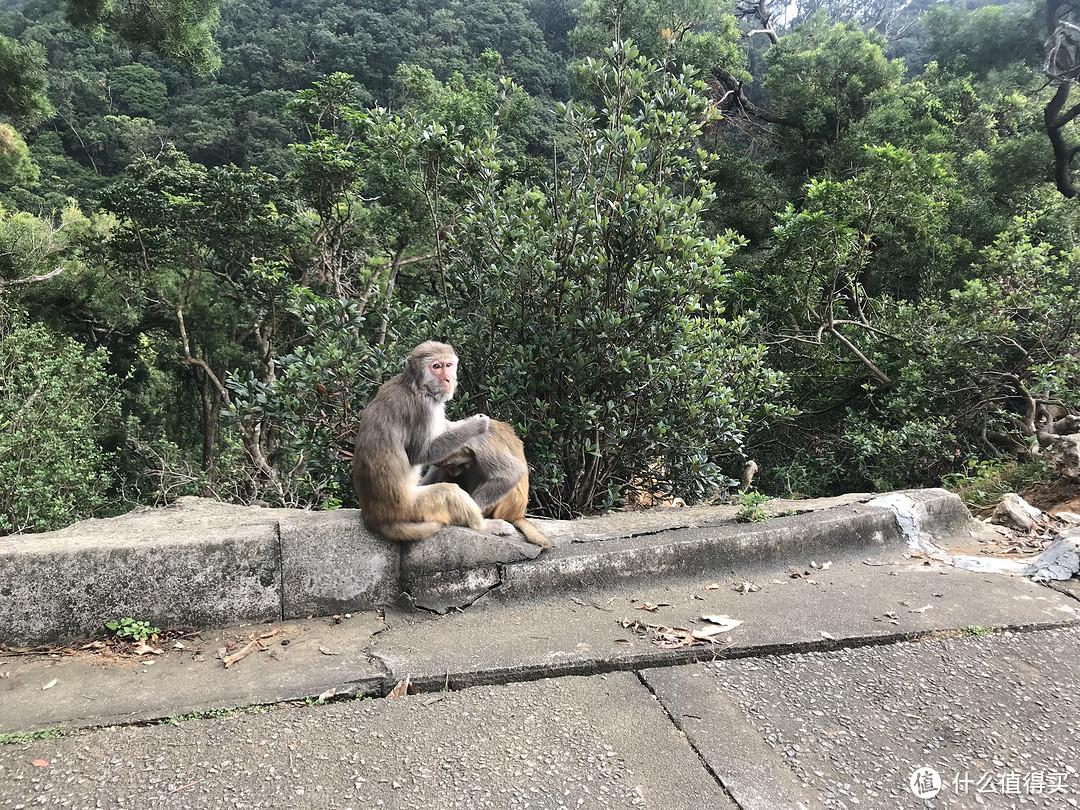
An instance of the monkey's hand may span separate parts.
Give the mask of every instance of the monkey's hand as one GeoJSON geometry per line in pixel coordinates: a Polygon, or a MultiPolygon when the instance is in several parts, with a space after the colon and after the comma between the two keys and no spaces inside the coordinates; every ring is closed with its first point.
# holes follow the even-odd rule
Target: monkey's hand
{"type": "Polygon", "coordinates": [[[474,437],[486,436],[491,430],[490,418],[486,415],[482,414],[478,414],[464,420],[464,424],[469,425],[471,430],[475,430],[474,437]]]}
{"type": "Polygon", "coordinates": [[[487,435],[491,429],[490,419],[485,415],[476,415],[467,419],[450,424],[447,430],[432,440],[428,446],[413,459],[413,463],[421,465],[430,464],[435,464],[450,457],[471,441],[487,435]]]}

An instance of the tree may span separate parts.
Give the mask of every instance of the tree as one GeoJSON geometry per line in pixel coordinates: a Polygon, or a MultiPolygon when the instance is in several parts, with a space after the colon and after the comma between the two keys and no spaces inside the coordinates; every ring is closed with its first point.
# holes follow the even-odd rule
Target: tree
{"type": "Polygon", "coordinates": [[[700,178],[714,157],[698,147],[698,139],[717,114],[692,72],[643,58],[631,42],[617,42],[600,60],[586,59],[577,76],[588,98],[601,100],[598,108],[579,102],[564,107],[573,146],[557,156],[555,176],[534,188],[517,186],[489,140],[457,153],[454,166],[477,177],[470,197],[452,229],[446,257],[452,318],[445,327],[468,360],[465,368],[478,400],[467,404],[502,416],[522,431],[536,473],[532,482],[540,503],[552,514],[571,514],[617,503],[639,487],[668,490],[692,499],[712,494],[725,482],[718,463],[736,454],[747,431],[763,420],[784,415],[782,378],[766,365],[764,348],[750,340],[752,315],[726,319],[717,297],[726,282],[725,262],[741,241],[735,234],[708,235],[701,214],[713,197],[712,185],[700,178]]]}
{"type": "Polygon", "coordinates": [[[45,66],[45,50],[38,44],[22,45],[6,36],[0,36],[0,115],[6,116],[18,125],[32,125],[49,118],[55,113],[46,95],[48,83],[45,66]]]}
{"type": "Polygon", "coordinates": [[[174,59],[200,74],[210,74],[220,66],[220,57],[212,34],[219,21],[218,0],[66,0],[69,18],[73,23],[94,30],[97,36],[103,36],[106,29],[113,31],[132,44],[150,47],[174,59]]]}

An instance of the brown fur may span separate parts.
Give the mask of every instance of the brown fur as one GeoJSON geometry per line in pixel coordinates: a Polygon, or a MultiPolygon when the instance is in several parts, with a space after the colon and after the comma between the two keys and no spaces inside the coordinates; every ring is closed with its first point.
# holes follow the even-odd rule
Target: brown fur
{"type": "Polygon", "coordinates": [[[445,402],[451,398],[456,387],[456,356],[451,346],[431,341],[418,345],[409,356],[405,371],[385,383],[362,413],[355,444],[353,479],[364,522],[373,530],[392,540],[407,541],[425,539],[448,523],[500,534],[512,533],[513,528],[501,521],[485,519],[476,503],[466,492],[450,482],[420,486],[420,468],[457,451],[469,441],[478,440],[490,430],[490,420],[482,414],[457,423],[447,423],[444,414],[445,402]],[[445,382],[438,379],[430,368],[435,361],[455,363],[445,382]]]}
{"type": "Polygon", "coordinates": [[[424,483],[435,485],[442,481],[456,484],[471,495],[487,518],[504,520],[510,523],[522,533],[529,542],[544,548],[551,548],[553,543],[543,532],[525,517],[528,500],[529,482],[527,465],[523,445],[509,424],[491,419],[491,432],[478,440],[470,442],[431,468],[423,479],[424,483]]]}

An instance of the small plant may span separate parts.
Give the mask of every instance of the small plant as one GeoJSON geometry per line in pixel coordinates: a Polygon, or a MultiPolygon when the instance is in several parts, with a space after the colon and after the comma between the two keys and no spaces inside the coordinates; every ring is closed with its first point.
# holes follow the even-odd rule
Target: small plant
{"type": "Polygon", "coordinates": [[[11,744],[25,743],[40,739],[56,739],[67,735],[67,730],[62,726],[44,728],[30,732],[14,732],[4,733],[0,732],[0,746],[11,744]]]}
{"type": "Polygon", "coordinates": [[[159,628],[151,626],[149,622],[127,618],[123,618],[118,621],[106,622],[106,628],[115,634],[117,638],[126,639],[137,643],[161,632],[159,628]]]}
{"type": "Polygon", "coordinates": [[[973,625],[966,628],[968,633],[974,636],[984,636],[992,634],[993,630],[981,626],[973,625]]]}
{"type": "Polygon", "coordinates": [[[772,499],[768,496],[751,489],[750,491],[738,494],[736,498],[737,504],[742,507],[736,515],[736,520],[741,523],[758,522],[768,520],[770,516],[760,505],[772,499]]]}
{"type": "Polygon", "coordinates": [[[969,462],[965,472],[943,476],[942,485],[959,496],[973,510],[983,509],[993,505],[1006,493],[1023,491],[1036,483],[1048,483],[1056,477],[1047,464],[1041,459],[1023,463],[997,460],[969,462]]]}

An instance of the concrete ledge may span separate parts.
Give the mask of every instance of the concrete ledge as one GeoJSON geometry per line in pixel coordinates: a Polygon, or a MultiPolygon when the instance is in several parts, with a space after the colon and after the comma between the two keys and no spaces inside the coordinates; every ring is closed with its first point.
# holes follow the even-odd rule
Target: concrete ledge
{"type": "MultiPolygon", "coordinates": [[[[754,524],[736,524],[734,506],[599,516],[580,521],[544,523],[557,545],[546,553],[518,538],[500,538],[450,526],[424,542],[399,546],[367,532],[356,509],[320,513],[235,506],[186,497],[170,508],[136,510],[118,518],[85,521],[58,532],[0,539],[0,642],[22,646],[99,634],[105,622],[129,616],[163,626],[213,627],[243,621],[296,618],[366,610],[392,602],[405,590],[419,606],[442,612],[467,605],[494,590],[501,600],[578,587],[653,579],[661,575],[717,576],[734,568],[821,557],[846,548],[872,549],[909,540],[912,532],[930,535],[938,543],[979,531],[959,499],[941,489],[892,494],[873,503],[822,503],[826,508],[754,524]]],[[[806,501],[788,508],[813,510],[816,502],[806,501]]]]}

